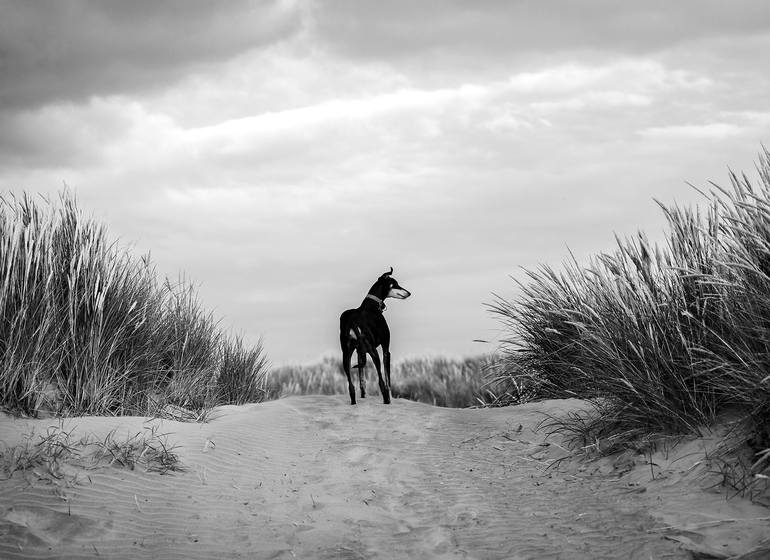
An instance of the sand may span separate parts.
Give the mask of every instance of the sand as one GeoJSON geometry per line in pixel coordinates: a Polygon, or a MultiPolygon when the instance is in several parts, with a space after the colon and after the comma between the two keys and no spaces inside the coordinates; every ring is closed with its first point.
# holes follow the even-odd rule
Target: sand
{"type": "MultiPolygon", "coordinates": [[[[559,414],[585,405],[578,401],[550,401],[509,408],[471,410],[443,409],[398,399],[389,407],[370,397],[352,408],[344,396],[303,396],[254,405],[216,408],[208,423],[195,424],[154,419],[88,417],[65,419],[63,429],[102,438],[111,430],[128,437],[151,426],[168,437],[186,471],[166,474],[109,466],[86,470],[72,465],[69,477],[53,482],[18,473],[0,483],[0,558],[156,558],[160,559],[259,558],[421,558],[516,559],[679,558],[734,557],[754,551],[752,558],[769,558],[762,540],[770,535],[770,510],[737,497],[727,500],[718,488],[704,491],[703,450],[710,442],[696,439],[651,457],[626,455],[589,462],[569,458],[547,468],[556,459],[566,456],[558,438],[535,430],[544,413],[559,414]]],[[[40,434],[60,421],[16,419],[0,417],[0,440],[12,446],[32,431],[40,434]]]]}

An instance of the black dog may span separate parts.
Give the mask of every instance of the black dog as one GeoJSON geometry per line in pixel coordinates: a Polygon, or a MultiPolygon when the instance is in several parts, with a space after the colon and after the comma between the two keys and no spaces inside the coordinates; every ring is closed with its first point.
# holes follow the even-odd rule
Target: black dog
{"type": "Polygon", "coordinates": [[[400,299],[404,299],[410,296],[410,292],[400,286],[392,276],[393,267],[377,279],[358,308],[346,310],[340,317],[340,340],[343,357],[343,367],[348,383],[351,404],[356,404],[355,389],[351,377],[350,364],[353,351],[357,351],[360,392],[361,399],[365,397],[365,377],[366,355],[370,355],[377,371],[381,393],[385,404],[390,404],[390,332],[383,314],[385,307],[384,300],[389,297],[400,299]],[[385,375],[383,380],[377,346],[382,346],[385,375]]]}

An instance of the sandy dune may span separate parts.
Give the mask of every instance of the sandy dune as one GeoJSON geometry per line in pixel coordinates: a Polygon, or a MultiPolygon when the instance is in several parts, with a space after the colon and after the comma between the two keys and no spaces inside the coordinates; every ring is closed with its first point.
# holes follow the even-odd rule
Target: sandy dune
{"type": "MultiPolygon", "coordinates": [[[[139,418],[76,418],[65,420],[64,428],[101,437],[113,429],[128,436],[154,424],[175,445],[186,472],[163,475],[111,466],[81,472],[79,484],[53,484],[17,475],[0,483],[0,558],[348,558],[469,558],[473,559],[562,558],[691,558],[689,550],[703,550],[726,557],[755,549],[770,531],[769,510],[699,489],[698,468],[704,442],[697,440],[654,458],[652,470],[642,457],[623,457],[588,463],[564,460],[558,467],[545,470],[550,461],[564,455],[558,440],[533,431],[545,412],[555,413],[581,406],[578,401],[552,401],[502,409],[469,410],[443,409],[397,399],[391,407],[369,398],[352,408],[343,397],[305,396],[248,406],[219,408],[207,424],[189,424],[139,418]]],[[[33,429],[41,433],[57,420],[17,420],[1,417],[0,440],[12,446],[33,429]]]]}

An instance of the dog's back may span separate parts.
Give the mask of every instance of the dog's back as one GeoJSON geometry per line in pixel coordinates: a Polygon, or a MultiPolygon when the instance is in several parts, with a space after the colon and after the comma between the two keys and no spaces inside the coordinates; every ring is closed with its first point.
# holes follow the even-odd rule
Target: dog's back
{"type": "Polygon", "coordinates": [[[363,344],[367,352],[376,348],[381,344],[381,337],[379,333],[382,331],[382,323],[387,327],[384,317],[371,314],[366,312],[360,308],[346,310],[340,317],[340,337],[343,347],[347,345],[356,348],[363,344]]]}

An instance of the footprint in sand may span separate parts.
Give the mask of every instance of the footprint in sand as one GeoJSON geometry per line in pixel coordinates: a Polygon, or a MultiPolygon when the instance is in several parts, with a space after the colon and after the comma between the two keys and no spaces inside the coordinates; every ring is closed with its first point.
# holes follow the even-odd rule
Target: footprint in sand
{"type": "Polygon", "coordinates": [[[93,519],[79,515],[55,511],[44,507],[26,506],[17,506],[6,509],[0,518],[0,539],[17,544],[22,547],[32,547],[47,546],[83,540],[91,540],[102,537],[112,529],[112,522],[93,519]]]}
{"type": "Polygon", "coordinates": [[[419,550],[421,556],[425,558],[433,558],[437,555],[452,557],[461,554],[456,551],[456,546],[450,529],[444,526],[420,527],[411,527],[410,527],[395,534],[394,537],[400,540],[411,543],[415,550],[419,550]]]}

